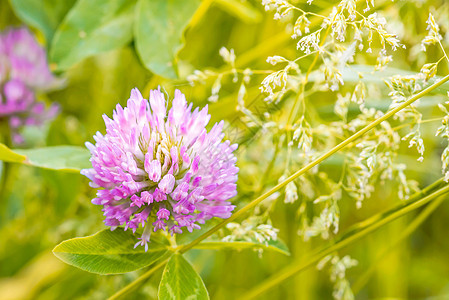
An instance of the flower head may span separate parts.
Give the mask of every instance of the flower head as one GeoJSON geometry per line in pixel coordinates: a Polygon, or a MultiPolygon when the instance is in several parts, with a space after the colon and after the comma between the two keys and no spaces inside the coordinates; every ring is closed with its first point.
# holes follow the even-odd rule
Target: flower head
{"type": "Polygon", "coordinates": [[[106,134],[97,133],[94,137],[96,144],[86,143],[92,155],[92,168],[82,170],[82,174],[91,179],[91,186],[98,189],[96,198],[91,201],[95,204],[104,206],[105,224],[114,229],[118,226],[122,225],[135,231],[139,225],[143,227],[145,235],[138,244],[145,245],[149,240],[148,235],[151,230],[167,230],[172,233],[181,233],[184,228],[191,231],[212,217],[228,218],[235,207],[227,201],[236,194],[236,184],[238,169],[235,165],[236,159],[233,153],[237,145],[231,145],[229,141],[221,142],[224,136],[222,132],[223,122],[215,124],[208,133],[205,127],[210,119],[206,107],[201,110],[197,108],[192,112],[192,105],[187,105],[185,97],[180,91],[176,90],[171,109],[167,111],[167,101],[159,90],[150,91],[149,101],[143,98],[138,90],[134,89],[124,109],[118,104],[112,118],[105,116],[106,134]]]}
{"type": "Polygon", "coordinates": [[[53,104],[48,110],[43,103],[36,100],[36,90],[46,90],[57,86],[61,83],[51,73],[48,67],[45,51],[36,41],[31,33],[25,28],[11,28],[0,35],[0,118],[7,118],[13,133],[13,138],[15,143],[22,143],[22,138],[18,132],[19,127],[34,125],[42,125],[44,121],[52,118],[57,114],[58,106],[53,104]]]}

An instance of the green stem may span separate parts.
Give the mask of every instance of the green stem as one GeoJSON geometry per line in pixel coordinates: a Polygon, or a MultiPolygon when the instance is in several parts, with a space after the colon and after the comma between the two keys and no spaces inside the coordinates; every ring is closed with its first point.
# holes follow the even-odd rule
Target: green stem
{"type": "Polygon", "coordinates": [[[156,271],[164,266],[168,261],[173,253],[171,252],[170,251],[166,258],[162,260],[157,264],[152,267],[147,271],[140,276],[134,281],[127,285],[123,288],[108,298],[108,300],[112,300],[119,299],[135,289],[141,284],[142,284],[156,271]]]}
{"type": "MultiPolygon", "coordinates": [[[[286,126],[287,128],[291,126],[297,113],[298,107],[298,102],[301,98],[301,100],[303,104],[303,107],[305,102],[304,95],[305,86],[308,82],[309,75],[316,64],[320,55],[320,51],[317,51],[316,55],[315,55],[313,60],[307,71],[307,72],[301,85],[301,89],[295,100],[287,120],[286,126]]],[[[330,32],[331,26],[328,26],[323,38],[322,39],[319,46],[321,48],[324,44],[327,37],[330,32]]],[[[302,111],[303,115],[305,114],[305,110],[302,111]]]]}
{"type": "Polygon", "coordinates": [[[1,161],[2,165],[0,168],[0,173],[1,171],[0,178],[0,182],[1,180],[0,187],[0,201],[3,200],[7,201],[6,200],[6,198],[9,180],[8,181],[9,176],[11,173],[11,165],[12,164],[1,161]]]}
{"type": "Polygon", "coordinates": [[[421,198],[427,196],[443,187],[447,184],[444,180],[444,178],[441,178],[436,181],[420,191],[411,196],[410,198],[402,202],[398,205],[390,209],[385,212],[377,214],[348,228],[345,232],[339,239],[343,239],[347,236],[349,236],[356,232],[373,224],[381,220],[393,212],[398,211],[407,206],[414,203],[421,198]]]}
{"type": "MultiPolygon", "coordinates": [[[[394,242],[377,257],[377,261],[379,261],[387,255],[391,253],[394,248],[413,233],[441,204],[447,198],[441,197],[436,200],[428,205],[406,228],[399,236],[394,242]]],[[[378,266],[378,264],[374,262],[369,269],[362,274],[353,285],[352,288],[354,295],[358,293],[368,281],[371,276],[374,272],[378,266]]]]}
{"type": "Polygon", "coordinates": [[[398,210],[393,209],[393,212],[381,219],[356,232],[351,235],[344,237],[335,243],[328,246],[319,251],[315,254],[304,260],[294,262],[278,273],[270,277],[242,296],[241,299],[251,299],[256,297],[294,275],[315,264],[328,255],[349,245],[381,227],[382,226],[426,204],[436,198],[444,194],[449,192],[449,185],[445,185],[445,186],[431,194],[420,199],[398,210]]]}
{"type": "MultiPolygon", "coordinates": [[[[0,169],[0,207],[5,204],[7,196],[7,192],[10,174],[11,174],[11,164],[6,162],[2,161],[2,165],[0,169]]],[[[11,130],[7,119],[2,119],[0,122],[0,137],[3,137],[0,141],[2,143],[9,147],[12,145],[11,130]]]]}
{"type": "Polygon", "coordinates": [[[276,143],[275,148],[273,155],[273,156],[264,173],[262,177],[260,189],[259,187],[258,192],[260,192],[264,189],[263,188],[262,184],[266,181],[272,170],[275,164],[279,151],[280,145],[279,145],[280,143],[277,139],[276,143]]]}

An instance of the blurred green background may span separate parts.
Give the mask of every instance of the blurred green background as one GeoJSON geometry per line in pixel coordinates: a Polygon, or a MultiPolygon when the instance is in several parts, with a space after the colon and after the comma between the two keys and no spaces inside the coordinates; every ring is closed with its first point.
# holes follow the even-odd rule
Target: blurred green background
{"type": "MultiPolygon", "coordinates": [[[[171,80],[155,74],[143,66],[133,41],[126,42],[124,46],[86,58],[58,74],[66,79],[66,87],[39,97],[61,104],[62,113],[43,129],[25,132],[29,147],[60,145],[82,145],[98,131],[104,132],[103,114],[111,115],[117,103],[124,105],[132,88],[138,87],[144,96],[159,86],[172,96],[175,88],[180,89],[195,106],[209,105],[212,118],[210,125],[222,119],[228,122],[227,138],[242,144],[238,152],[239,180],[239,195],[234,201],[240,207],[276,183],[283,171],[282,154],[278,157],[268,178],[260,178],[274,152],[270,139],[259,132],[258,128],[248,128],[240,119],[241,113],[236,111],[238,86],[229,78],[224,80],[218,103],[208,103],[212,82],[192,87],[185,78],[195,70],[227,68],[218,54],[220,47],[233,48],[237,56],[236,64],[238,68],[272,69],[265,61],[267,56],[278,55],[293,58],[299,56],[294,42],[285,30],[286,24],[275,20],[257,1],[203,1],[185,34],[185,44],[178,56],[179,78],[171,80]]],[[[140,271],[122,275],[100,276],[81,271],[58,260],[51,251],[56,244],[72,237],[89,235],[104,228],[101,209],[89,203],[95,193],[88,185],[88,180],[78,174],[64,173],[11,164],[6,166],[9,174],[0,201],[0,299],[104,299],[139,276],[140,271]]],[[[358,261],[358,265],[348,270],[346,276],[351,283],[357,282],[373,265],[372,274],[356,295],[356,299],[449,299],[449,242],[448,235],[449,203],[445,202],[411,236],[394,247],[390,247],[419,211],[414,212],[384,227],[340,252],[340,258],[347,254],[358,261]],[[387,255],[379,255],[388,249],[387,255]]],[[[280,230],[279,235],[290,248],[291,257],[266,251],[261,256],[255,251],[209,250],[194,250],[188,253],[188,257],[205,282],[212,299],[234,299],[269,276],[291,264],[294,258],[304,257],[328,242],[316,237],[305,243],[297,233],[299,226],[297,211],[300,203],[288,204],[276,201],[270,214],[273,225],[280,230]]],[[[448,16],[448,4],[443,1],[376,1],[376,5],[400,34],[407,49],[395,54],[393,66],[407,72],[418,72],[422,63],[439,57],[430,48],[425,54],[415,50],[425,33],[426,21],[431,7],[437,8],[442,16],[448,16]]],[[[265,294],[261,299],[331,299],[333,286],[327,272],[312,267],[284,282],[265,294]]],[[[439,156],[444,145],[432,137],[439,123],[431,123],[421,128],[426,144],[425,166],[416,162],[416,153],[402,144],[402,162],[407,164],[409,176],[419,182],[421,189],[441,177],[439,156]]],[[[358,211],[346,196],[340,202],[342,232],[351,225],[400,203],[388,182],[377,187],[375,192],[358,211]]],[[[248,87],[247,104],[251,103],[255,114],[263,115],[263,110],[270,109],[257,89],[264,76],[254,75],[248,87]]],[[[0,0],[0,29],[22,24],[23,16],[19,17],[11,6],[12,1],[0,0]]],[[[157,271],[144,286],[129,297],[156,298],[161,271],[157,271]]],[[[335,92],[326,91],[314,94],[312,105],[325,108],[335,103],[335,92]]],[[[337,1],[313,1],[314,11],[327,11],[337,1]]],[[[322,166],[332,178],[339,175],[338,155],[335,163],[322,166]]],[[[421,110],[429,118],[442,115],[434,105],[421,110]]],[[[278,104],[280,120],[287,113],[290,97],[278,104]]],[[[46,41],[50,33],[34,29],[37,37],[49,49],[50,45],[46,41]]],[[[358,64],[375,64],[369,56],[357,56],[358,64]]],[[[300,67],[306,69],[313,62],[312,56],[301,62],[300,67]]],[[[384,94],[388,92],[384,83],[374,82],[384,94]]],[[[446,95],[441,92],[431,97],[443,102],[446,95]]],[[[329,122],[335,118],[331,110],[323,118],[329,122]]],[[[153,43],[156,53],[168,51],[153,43]]],[[[447,66],[438,70],[440,75],[447,75],[447,66]]],[[[445,18],[442,28],[448,29],[449,18],[445,18]]],[[[41,1],[44,7],[58,1],[41,1]]],[[[60,20],[68,11],[60,9],[60,20]]],[[[386,105],[380,101],[374,105],[386,105]]]]}

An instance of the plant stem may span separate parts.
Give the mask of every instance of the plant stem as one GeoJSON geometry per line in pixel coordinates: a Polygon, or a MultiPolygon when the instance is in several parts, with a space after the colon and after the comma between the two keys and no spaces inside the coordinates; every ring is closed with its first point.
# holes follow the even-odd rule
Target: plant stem
{"type": "MultiPolygon", "coordinates": [[[[273,156],[264,173],[260,182],[262,184],[267,181],[266,180],[271,172],[271,171],[275,164],[277,156],[278,155],[280,146],[279,147],[280,142],[278,141],[276,141],[275,149],[273,155],[273,156]]],[[[258,192],[260,192],[263,190],[263,186],[261,185],[259,189],[258,188],[258,192]]]]}
{"type": "Polygon", "coordinates": [[[214,0],[204,0],[206,1],[202,1],[202,2],[192,17],[189,23],[190,28],[191,27],[195,27],[204,16],[207,12],[213,1],[214,0]]]}
{"type": "MultiPolygon", "coordinates": [[[[297,113],[297,104],[298,102],[300,98],[302,102],[304,107],[304,100],[305,102],[304,95],[305,85],[308,83],[308,79],[311,72],[317,62],[320,55],[320,51],[317,51],[311,64],[308,69],[303,81],[301,85],[301,90],[300,92],[295,99],[293,106],[288,117],[286,126],[288,127],[291,126],[297,113]]],[[[329,25],[319,45],[319,48],[322,48],[329,33],[330,33],[331,27],[329,25]]],[[[303,116],[305,112],[303,109],[303,116]]]]}
{"type": "MultiPolygon", "coordinates": [[[[439,207],[446,198],[445,197],[441,197],[431,203],[414,219],[391,245],[384,250],[382,252],[377,258],[379,262],[382,258],[391,253],[392,250],[405,239],[411,235],[435,210],[435,209],[439,207]]],[[[369,269],[362,274],[353,285],[352,288],[354,295],[358,293],[368,281],[371,276],[378,266],[377,263],[373,263],[369,269]]]]}
{"type": "MultiPolygon", "coordinates": [[[[2,205],[6,205],[7,192],[8,188],[9,178],[11,174],[11,164],[6,162],[2,161],[2,165],[0,168],[0,208],[2,205]]],[[[0,137],[3,137],[0,142],[4,144],[8,147],[11,147],[12,141],[11,134],[11,130],[7,120],[3,119],[4,120],[0,120],[0,137]]]]}
{"type": "Polygon", "coordinates": [[[113,300],[118,299],[124,296],[130,292],[135,289],[141,284],[145,282],[153,273],[165,265],[168,261],[173,253],[169,251],[168,257],[162,260],[157,264],[150,268],[150,269],[140,276],[135,280],[108,298],[108,300],[113,300]]]}
{"type": "Polygon", "coordinates": [[[328,255],[344,247],[349,245],[388,223],[426,204],[436,198],[444,194],[449,192],[449,185],[445,185],[445,186],[431,194],[420,199],[396,211],[394,211],[390,214],[374,223],[346,237],[341,239],[335,243],[328,246],[319,251],[315,254],[304,260],[294,262],[284,269],[270,277],[242,296],[241,299],[252,299],[256,297],[294,275],[315,264],[328,255]]]}
{"type": "Polygon", "coordinates": [[[367,227],[379,221],[393,212],[398,211],[404,207],[411,204],[415,202],[422,197],[427,196],[445,186],[446,182],[445,183],[444,178],[441,178],[436,181],[420,191],[411,196],[410,198],[402,202],[398,205],[392,208],[385,212],[377,214],[348,228],[345,232],[340,238],[341,239],[345,238],[345,236],[350,236],[355,232],[362,229],[367,227]]]}
{"type": "MultiPolygon", "coordinates": [[[[242,216],[270,196],[287,185],[289,183],[305,173],[354,141],[381,123],[394,115],[401,110],[440,86],[449,80],[449,74],[439,81],[435,83],[413,96],[408,100],[400,105],[389,111],[384,115],[368,125],[337,145],[321,156],[311,162],[271,189],[255,199],[239,210],[230,217],[222,221],[205,233],[188,244],[180,247],[179,253],[184,253],[191,249],[202,241],[216,232],[227,224],[242,216]]],[[[142,275],[137,279],[112,296],[110,299],[116,299],[146,280],[153,272],[163,266],[168,260],[168,259],[162,261],[142,275]]]]}

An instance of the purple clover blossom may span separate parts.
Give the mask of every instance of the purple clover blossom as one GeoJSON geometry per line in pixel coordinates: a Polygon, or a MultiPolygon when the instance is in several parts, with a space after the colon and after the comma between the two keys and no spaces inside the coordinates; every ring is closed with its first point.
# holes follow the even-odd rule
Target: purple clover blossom
{"type": "Polygon", "coordinates": [[[45,50],[38,44],[32,34],[25,28],[12,28],[0,34],[0,119],[7,119],[9,123],[12,133],[13,143],[20,144],[24,140],[18,132],[21,127],[26,126],[37,126],[41,125],[46,121],[55,117],[59,109],[57,105],[53,104],[46,110],[44,103],[36,101],[36,91],[42,91],[57,87],[61,82],[52,75],[48,67],[45,50]]]}
{"type": "Polygon", "coordinates": [[[113,229],[124,224],[126,231],[129,227],[135,232],[140,225],[144,230],[136,246],[143,245],[147,251],[151,231],[166,230],[172,234],[182,232],[184,228],[191,232],[212,217],[228,218],[235,207],[227,201],[236,195],[236,182],[239,169],[235,166],[236,160],[233,151],[237,148],[236,144],[231,145],[229,141],[223,141],[223,121],[214,125],[208,133],[205,127],[210,119],[206,107],[201,110],[197,108],[192,112],[192,104],[188,105],[184,95],[176,89],[171,109],[167,111],[167,102],[160,90],[151,90],[149,101],[143,98],[139,90],[133,89],[125,109],[118,104],[112,118],[103,115],[106,126],[106,134],[97,133],[94,137],[96,144],[86,143],[87,148],[91,151],[92,168],[80,171],[91,180],[91,187],[98,188],[97,197],[92,200],[93,204],[102,205],[105,218],[105,224],[113,229]]]}

